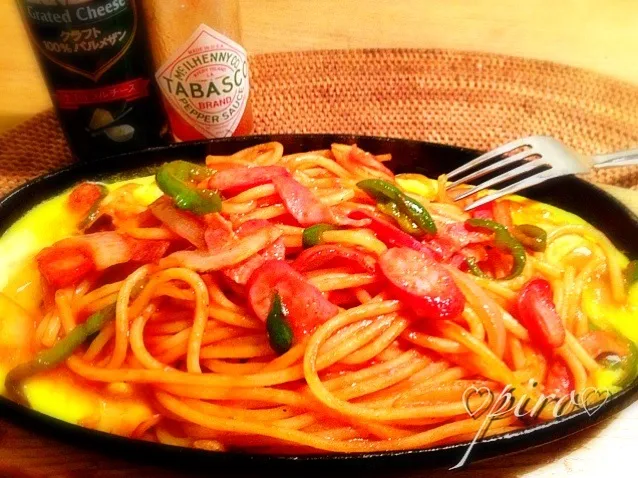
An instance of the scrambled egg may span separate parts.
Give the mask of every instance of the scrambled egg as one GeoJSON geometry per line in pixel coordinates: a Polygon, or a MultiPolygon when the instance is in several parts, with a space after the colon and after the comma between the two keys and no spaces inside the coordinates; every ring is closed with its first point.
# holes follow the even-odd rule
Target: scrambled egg
{"type": "MultiPolygon", "coordinates": [[[[617,304],[610,295],[607,287],[603,287],[602,280],[596,278],[584,286],[581,305],[584,312],[595,327],[602,329],[614,329],[634,343],[638,345],[638,282],[629,289],[627,304],[617,304]]],[[[550,205],[533,201],[519,196],[511,196],[507,198],[520,206],[511,208],[513,224],[539,224],[549,232],[557,227],[569,224],[574,225],[587,225],[586,221],[576,215],[550,205]]],[[[574,257],[580,255],[585,259],[591,254],[591,242],[583,237],[570,234],[558,238],[549,245],[545,253],[548,262],[562,267],[567,256],[574,257]]],[[[398,175],[396,179],[400,187],[406,191],[433,201],[438,195],[438,181],[419,175],[409,174],[407,175],[398,175]]],[[[604,369],[596,375],[596,385],[602,389],[606,388],[613,392],[619,389],[612,384],[617,382],[620,372],[616,370],[604,369]]],[[[617,251],[617,259],[624,269],[630,261],[621,253],[617,251]]]]}
{"type": "MultiPolygon", "coordinates": [[[[40,279],[34,258],[38,251],[64,238],[77,233],[77,218],[65,206],[70,192],[66,192],[35,207],[8,229],[0,239],[0,312],[0,393],[5,393],[4,380],[7,372],[16,365],[24,362],[33,355],[32,346],[38,308],[42,299],[40,279]]],[[[57,370],[31,378],[26,385],[26,394],[33,408],[47,415],[72,423],[88,426],[106,432],[128,435],[143,421],[151,416],[151,409],[135,391],[128,397],[108,390],[108,384],[89,385],[67,372],[57,370]]],[[[162,195],[155,183],[153,175],[105,185],[111,191],[127,184],[133,183],[141,185],[133,193],[136,199],[145,204],[149,204],[162,195]]]]}
{"type": "MultiPolygon", "coordinates": [[[[0,393],[4,393],[4,378],[9,369],[30,357],[38,309],[41,299],[39,275],[33,258],[37,252],[59,240],[77,233],[77,219],[65,207],[68,191],[35,207],[11,227],[0,239],[0,343],[0,393]]],[[[142,397],[135,393],[125,397],[110,392],[106,384],[87,384],[69,373],[56,371],[37,376],[27,383],[27,395],[34,409],[59,419],[113,433],[126,435],[131,433],[139,423],[150,417],[151,411],[142,397]]],[[[617,305],[594,280],[584,289],[582,304],[583,310],[597,327],[615,329],[638,344],[638,284],[630,290],[627,304],[617,305]]],[[[555,207],[537,203],[515,195],[510,199],[522,206],[512,210],[514,224],[586,224],[580,217],[555,207]]],[[[429,200],[436,199],[438,187],[437,181],[418,175],[409,174],[397,176],[397,183],[405,190],[429,200]]],[[[134,183],[140,185],[132,194],[142,203],[149,204],[161,195],[152,175],[106,185],[112,191],[126,184],[134,183]]],[[[556,240],[547,251],[548,260],[558,265],[570,251],[586,248],[587,241],[583,238],[571,235],[556,240]]],[[[599,386],[615,383],[614,371],[604,370],[598,375],[599,386]]],[[[620,255],[625,264],[628,259],[620,255]]]]}

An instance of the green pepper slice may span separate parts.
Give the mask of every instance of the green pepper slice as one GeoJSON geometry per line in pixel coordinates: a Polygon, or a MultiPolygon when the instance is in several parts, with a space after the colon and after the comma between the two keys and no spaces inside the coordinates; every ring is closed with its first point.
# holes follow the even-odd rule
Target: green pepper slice
{"type": "Polygon", "coordinates": [[[198,189],[190,182],[195,181],[200,181],[210,177],[214,172],[208,168],[181,160],[178,160],[162,165],[156,174],[156,181],[158,186],[164,193],[173,198],[176,206],[181,209],[187,210],[199,215],[221,211],[221,198],[216,191],[205,189],[198,189]]]}
{"type": "Polygon", "coordinates": [[[632,260],[628,265],[625,271],[625,275],[626,281],[628,286],[632,286],[634,283],[638,282],[638,260],[632,260]]]}
{"type": "Polygon", "coordinates": [[[292,345],[294,337],[292,330],[286,319],[287,312],[281,301],[279,294],[275,292],[269,313],[267,317],[266,324],[267,332],[270,344],[273,350],[280,355],[288,351],[292,345]]]}
{"type": "Polygon", "coordinates": [[[523,272],[526,262],[526,254],[524,246],[516,238],[512,236],[504,225],[488,219],[482,219],[474,218],[466,221],[467,224],[473,227],[487,229],[496,233],[494,243],[496,247],[502,250],[510,252],[514,260],[512,270],[507,276],[499,280],[509,280],[515,278],[523,272]]]}
{"type": "Polygon", "coordinates": [[[309,248],[321,244],[322,240],[322,236],[323,232],[330,230],[335,230],[336,226],[329,224],[316,224],[304,229],[302,235],[302,244],[304,248],[309,248]]]}
{"type": "Polygon", "coordinates": [[[398,211],[404,214],[408,220],[415,224],[419,228],[422,233],[429,233],[434,234],[437,230],[435,223],[427,210],[417,201],[403,192],[393,184],[387,181],[379,179],[366,179],[357,183],[358,187],[377,200],[378,203],[394,203],[398,211]]]}
{"type": "Polygon", "coordinates": [[[512,227],[511,234],[525,246],[536,252],[542,252],[546,250],[547,242],[547,232],[543,229],[537,226],[530,224],[523,224],[512,227]]]}
{"type": "Polygon", "coordinates": [[[467,267],[468,265],[468,270],[474,275],[478,277],[484,278],[488,278],[487,274],[486,274],[481,270],[476,261],[474,258],[467,258],[466,261],[467,267]]]}
{"type": "Polygon", "coordinates": [[[620,366],[623,372],[623,373],[620,379],[617,383],[617,385],[623,388],[633,382],[638,376],[638,349],[633,341],[628,341],[629,352],[628,356],[621,360],[620,366]]]}
{"type": "Polygon", "coordinates": [[[617,355],[607,356],[597,360],[599,364],[603,366],[606,369],[614,372],[618,377],[615,381],[614,385],[623,388],[632,383],[638,376],[638,350],[635,344],[631,341],[627,340],[627,345],[629,349],[629,354],[624,357],[618,357],[617,355]]]}
{"type": "Polygon", "coordinates": [[[96,184],[100,190],[100,196],[91,207],[85,218],[80,222],[78,226],[80,230],[84,230],[94,223],[98,217],[99,213],[99,209],[103,199],[108,195],[108,189],[105,185],[101,184],[96,184]]]}
{"type": "Polygon", "coordinates": [[[412,221],[401,211],[396,203],[389,201],[387,202],[378,202],[377,207],[381,212],[394,218],[401,229],[411,235],[421,235],[422,231],[417,224],[412,221]]]}
{"type": "Polygon", "coordinates": [[[65,337],[55,344],[52,348],[39,352],[33,360],[19,365],[9,371],[5,379],[5,385],[7,392],[21,403],[28,404],[23,384],[24,380],[34,375],[54,368],[61,364],[74,353],[76,349],[90,337],[100,331],[105,324],[115,318],[117,304],[113,303],[93,314],[82,324],[78,325],[65,337]]]}
{"type": "Polygon", "coordinates": [[[487,229],[494,232],[503,231],[507,232],[507,227],[495,221],[488,219],[471,218],[473,219],[467,219],[466,224],[472,227],[478,228],[487,229]]]}

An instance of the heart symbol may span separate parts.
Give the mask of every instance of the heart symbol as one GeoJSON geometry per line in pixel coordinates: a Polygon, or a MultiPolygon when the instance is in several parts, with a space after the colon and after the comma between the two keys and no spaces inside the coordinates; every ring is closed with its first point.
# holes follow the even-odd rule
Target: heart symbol
{"type": "Polygon", "coordinates": [[[592,387],[588,387],[582,391],[581,396],[581,405],[590,418],[592,416],[607,402],[611,395],[608,390],[599,390],[592,387]],[[601,401],[601,396],[603,398],[601,401]]]}
{"type": "Polygon", "coordinates": [[[462,399],[464,407],[469,416],[473,418],[477,418],[491,405],[494,398],[491,390],[485,386],[478,388],[475,386],[470,386],[463,392],[462,399]],[[479,397],[484,397],[483,401],[477,409],[473,410],[470,406],[470,400],[475,394],[479,397]]]}

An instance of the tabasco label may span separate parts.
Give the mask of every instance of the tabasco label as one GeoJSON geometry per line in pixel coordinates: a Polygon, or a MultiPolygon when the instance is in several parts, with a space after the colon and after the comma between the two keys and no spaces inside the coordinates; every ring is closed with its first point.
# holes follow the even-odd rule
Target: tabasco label
{"type": "Polygon", "coordinates": [[[202,23],[191,36],[156,73],[156,79],[166,102],[173,133],[178,140],[189,140],[230,136],[235,132],[246,109],[249,93],[249,76],[247,56],[246,52],[240,45],[202,23]]]}

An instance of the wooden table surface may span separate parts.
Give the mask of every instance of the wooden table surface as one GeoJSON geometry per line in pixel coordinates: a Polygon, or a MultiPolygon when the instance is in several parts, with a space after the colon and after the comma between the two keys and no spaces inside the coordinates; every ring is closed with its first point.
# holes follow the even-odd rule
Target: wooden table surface
{"type": "MultiPolygon", "coordinates": [[[[635,0],[433,0],[268,0],[240,0],[245,46],[252,53],[324,48],[403,47],[478,50],[548,60],[590,69],[638,85],[638,64],[636,60],[638,4],[635,0]]],[[[634,404],[611,420],[560,442],[518,455],[476,464],[454,475],[459,477],[528,476],[602,476],[625,467],[633,469],[636,443],[638,439],[638,404],[634,404]]],[[[0,425],[0,476],[120,477],[129,476],[177,477],[181,473],[137,465],[94,452],[88,452],[27,431],[1,420],[0,425]]],[[[50,106],[50,101],[22,26],[13,0],[1,0],[0,8],[0,133],[50,106]]],[[[618,188],[608,189],[638,211],[638,196],[618,188]]],[[[431,474],[423,472],[409,476],[444,476],[445,472],[431,474]]]]}
{"type": "MultiPolygon", "coordinates": [[[[553,61],[589,69],[638,84],[638,63],[636,59],[638,3],[634,0],[430,0],[239,0],[242,16],[244,45],[250,53],[331,48],[400,47],[427,48],[446,48],[484,51],[553,61]]],[[[49,98],[17,12],[15,0],[0,0],[0,133],[50,106],[49,98]]]]}

